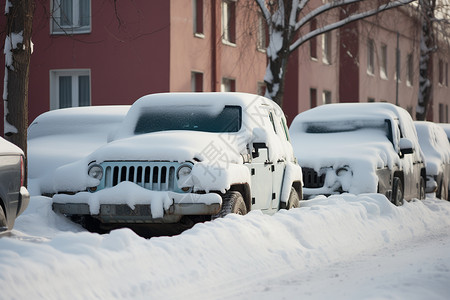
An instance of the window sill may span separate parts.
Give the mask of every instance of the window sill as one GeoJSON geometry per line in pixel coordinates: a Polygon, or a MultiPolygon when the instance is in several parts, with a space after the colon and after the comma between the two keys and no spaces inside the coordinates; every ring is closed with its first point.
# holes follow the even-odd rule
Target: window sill
{"type": "Polygon", "coordinates": [[[314,57],[310,56],[310,59],[313,61],[317,62],[318,61],[317,57],[314,57]]]}
{"type": "Polygon", "coordinates": [[[85,34],[89,34],[91,33],[91,29],[81,29],[75,30],[71,28],[67,28],[67,30],[63,31],[64,30],[53,31],[52,30],[51,35],[68,35],[85,34]]]}
{"type": "Polygon", "coordinates": [[[222,43],[228,46],[235,47],[236,47],[236,43],[235,43],[222,39],[222,43]]]}
{"type": "Polygon", "coordinates": [[[205,37],[204,33],[194,33],[194,37],[202,39],[206,38],[205,37]]]}
{"type": "Polygon", "coordinates": [[[261,48],[257,47],[257,51],[262,53],[266,53],[266,49],[261,48]]]}

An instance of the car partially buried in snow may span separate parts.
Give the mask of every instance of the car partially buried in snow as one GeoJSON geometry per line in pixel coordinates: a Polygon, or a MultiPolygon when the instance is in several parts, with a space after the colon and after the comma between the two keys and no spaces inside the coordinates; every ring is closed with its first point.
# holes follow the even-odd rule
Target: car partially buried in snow
{"type": "Polygon", "coordinates": [[[380,193],[386,195],[395,205],[401,205],[404,199],[409,200],[414,198],[425,199],[425,178],[426,174],[423,156],[420,148],[412,119],[406,110],[388,103],[341,103],[320,106],[304,112],[298,115],[291,124],[290,131],[295,154],[303,171],[304,191],[305,197],[343,193],[359,194],[364,193],[380,193]]]}
{"type": "Polygon", "coordinates": [[[415,121],[414,123],[416,128],[421,148],[425,156],[426,171],[427,175],[426,184],[426,193],[436,193],[437,198],[448,200],[449,192],[450,168],[450,144],[443,128],[435,123],[423,121],[415,121]]]}
{"type": "Polygon", "coordinates": [[[26,176],[25,159],[24,153],[20,148],[0,137],[0,232],[10,230],[14,227],[15,219],[28,207],[30,196],[24,182],[26,176]]]}
{"type": "Polygon", "coordinates": [[[41,187],[43,193],[53,194],[53,209],[74,219],[81,219],[83,223],[94,220],[101,226],[120,224],[182,223],[187,225],[232,213],[245,214],[250,210],[257,209],[270,214],[280,209],[297,207],[302,196],[302,175],[293,153],[285,118],[281,109],[272,101],[260,96],[241,93],[168,93],[143,96],[133,104],[118,130],[110,135],[110,141],[80,161],[59,167],[54,172],[52,178],[45,187],[41,187]]]}

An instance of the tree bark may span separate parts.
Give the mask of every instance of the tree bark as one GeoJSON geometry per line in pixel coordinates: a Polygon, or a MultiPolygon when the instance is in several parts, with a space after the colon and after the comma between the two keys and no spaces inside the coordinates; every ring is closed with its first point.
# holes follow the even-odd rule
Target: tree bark
{"type": "Polygon", "coordinates": [[[420,0],[419,3],[422,14],[421,39],[420,44],[419,75],[419,83],[418,102],[416,110],[416,120],[426,120],[428,109],[432,102],[433,76],[433,62],[432,55],[436,48],[434,34],[433,26],[434,12],[436,4],[435,0],[420,0]]]}
{"type": "Polygon", "coordinates": [[[11,6],[7,15],[7,23],[6,34],[9,38],[12,60],[10,65],[6,64],[5,71],[5,83],[6,91],[4,91],[5,115],[4,123],[5,133],[5,138],[21,148],[26,156],[27,148],[28,107],[28,84],[29,66],[32,49],[31,40],[33,12],[34,12],[34,0],[10,0],[11,6]],[[22,34],[23,38],[21,43],[15,44],[12,37],[22,34]]]}

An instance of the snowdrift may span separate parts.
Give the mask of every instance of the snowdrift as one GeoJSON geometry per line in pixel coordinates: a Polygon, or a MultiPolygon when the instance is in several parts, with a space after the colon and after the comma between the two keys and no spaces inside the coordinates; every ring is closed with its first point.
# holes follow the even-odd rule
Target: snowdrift
{"type": "Polygon", "coordinates": [[[33,197],[28,209],[17,221],[11,236],[0,238],[0,283],[3,299],[197,299],[226,298],[232,296],[236,285],[256,284],[267,278],[280,278],[292,271],[312,271],[324,265],[348,260],[355,255],[382,249],[390,245],[448,230],[450,223],[450,202],[429,198],[423,201],[411,201],[400,207],[393,206],[383,195],[369,194],[356,196],[347,194],[303,201],[301,208],[279,212],[273,216],[264,215],[259,211],[254,211],[245,216],[231,215],[214,221],[199,224],[179,236],[144,239],[127,229],[116,230],[106,235],[91,234],[51,211],[51,200],[44,197],[33,197]]]}

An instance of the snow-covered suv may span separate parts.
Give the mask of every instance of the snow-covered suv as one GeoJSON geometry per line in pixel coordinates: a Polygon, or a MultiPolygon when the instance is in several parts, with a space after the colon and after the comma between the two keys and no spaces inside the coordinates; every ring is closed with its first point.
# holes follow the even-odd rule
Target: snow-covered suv
{"type": "Polygon", "coordinates": [[[133,104],[118,131],[110,135],[110,141],[80,161],[56,169],[49,190],[41,192],[53,194],[53,210],[69,216],[99,221],[103,224],[170,223],[192,224],[192,221],[202,221],[232,213],[245,214],[252,209],[259,209],[266,213],[273,213],[282,208],[297,207],[302,196],[302,175],[293,153],[285,118],[280,108],[272,101],[260,96],[241,93],[168,93],[143,96],[133,104]]]}
{"type": "Polygon", "coordinates": [[[346,192],[354,194],[367,193],[380,193],[385,195],[394,203],[398,205],[403,204],[403,199],[409,200],[413,198],[424,199],[425,195],[425,181],[426,175],[423,155],[419,145],[416,131],[412,119],[406,110],[389,103],[339,103],[320,106],[302,113],[297,116],[291,125],[290,130],[295,154],[298,159],[303,171],[304,191],[305,196],[309,197],[321,194],[327,195],[346,192]]]}

